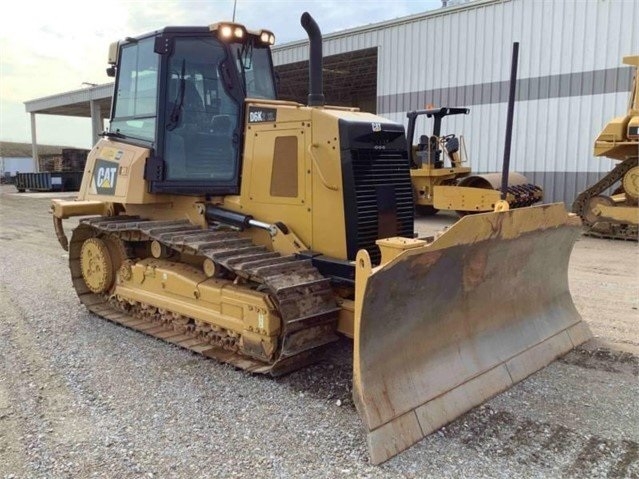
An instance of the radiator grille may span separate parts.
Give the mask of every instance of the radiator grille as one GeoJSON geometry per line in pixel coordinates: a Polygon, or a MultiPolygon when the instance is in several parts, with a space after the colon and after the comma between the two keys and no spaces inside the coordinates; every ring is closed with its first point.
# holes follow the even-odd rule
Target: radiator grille
{"type": "Polygon", "coordinates": [[[413,223],[414,215],[413,194],[410,177],[408,160],[405,152],[396,150],[392,151],[364,149],[351,150],[351,157],[356,200],[357,220],[357,249],[367,249],[375,266],[380,263],[380,251],[375,241],[380,238],[380,231],[391,229],[394,236],[413,237],[413,223]],[[380,212],[378,206],[382,192],[387,199],[389,191],[394,198],[394,211],[393,220],[396,225],[380,225],[380,212]]]}

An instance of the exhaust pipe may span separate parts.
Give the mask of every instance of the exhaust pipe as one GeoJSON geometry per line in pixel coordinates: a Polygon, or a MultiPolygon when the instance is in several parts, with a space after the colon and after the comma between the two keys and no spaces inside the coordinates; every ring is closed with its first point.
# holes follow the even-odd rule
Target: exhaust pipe
{"type": "Polygon", "coordinates": [[[323,83],[322,72],[323,64],[322,41],[322,34],[317,24],[308,12],[304,12],[301,18],[301,24],[307,33],[310,43],[309,70],[309,85],[308,106],[323,106],[325,103],[325,98],[323,92],[323,83]]]}

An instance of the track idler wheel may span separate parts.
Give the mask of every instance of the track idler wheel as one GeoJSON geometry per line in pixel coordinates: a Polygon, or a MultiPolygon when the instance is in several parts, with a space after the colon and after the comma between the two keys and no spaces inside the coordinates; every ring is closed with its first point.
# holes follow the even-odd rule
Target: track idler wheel
{"type": "Polygon", "coordinates": [[[106,244],[102,239],[96,238],[88,238],[82,245],[80,255],[80,261],[82,276],[87,286],[92,292],[97,294],[107,292],[111,287],[115,277],[115,272],[112,259],[106,244]]]}
{"type": "Polygon", "coordinates": [[[628,201],[632,201],[635,205],[639,197],[639,166],[635,166],[628,171],[624,176],[622,180],[622,187],[628,201]]]}
{"type": "Polygon", "coordinates": [[[589,224],[593,225],[596,223],[601,221],[599,214],[596,212],[599,205],[612,206],[614,203],[611,198],[606,196],[600,195],[592,198],[588,201],[586,209],[584,216],[585,221],[589,224]]]}

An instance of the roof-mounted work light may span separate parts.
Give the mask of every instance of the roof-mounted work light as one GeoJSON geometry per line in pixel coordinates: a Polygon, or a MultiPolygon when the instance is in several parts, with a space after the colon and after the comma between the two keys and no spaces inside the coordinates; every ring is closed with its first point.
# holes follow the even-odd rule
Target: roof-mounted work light
{"type": "Polygon", "coordinates": [[[272,45],[274,45],[275,41],[275,37],[273,33],[269,31],[265,30],[261,30],[260,33],[259,37],[261,42],[265,44],[272,45]]]}
{"type": "Polygon", "coordinates": [[[217,35],[221,40],[229,42],[242,42],[246,39],[247,35],[246,29],[243,25],[232,23],[225,23],[218,23],[214,24],[209,27],[210,31],[217,35]]]}

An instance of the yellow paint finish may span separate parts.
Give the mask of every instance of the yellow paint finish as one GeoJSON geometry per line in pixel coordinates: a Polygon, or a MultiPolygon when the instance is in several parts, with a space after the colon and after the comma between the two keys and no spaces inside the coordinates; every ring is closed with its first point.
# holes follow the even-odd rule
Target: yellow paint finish
{"type": "Polygon", "coordinates": [[[628,135],[629,125],[639,125],[639,55],[623,57],[623,63],[635,67],[635,72],[633,82],[628,101],[628,110],[625,116],[614,118],[606,125],[595,140],[593,152],[594,156],[601,156],[611,158],[622,161],[629,158],[638,156],[639,138],[635,137],[629,138],[628,135]]]}
{"type": "Polygon", "coordinates": [[[579,227],[581,223],[578,217],[566,211],[563,202],[545,205],[534,206],[499,212],[490,212],[464,216],[430,243],[419,239],[391,238],[376,241],[383,253],[381,264],[373,269],[370,265],[370,258],[365,250],[360,250],[357,255],[356,266],[356,297],[355,302],[357,311],[358,298],[357,293],[365,291],[365,281],[370,274],[383,268],[390,268],[401,258],[408,255],[412,256],[466,244],[470,245],[485,240],[491,240],[498,237],[505,240],[516,238],[526,233],[569,226],[579,227]]]}
{"type": "Polygon", "coordinates": [[[429,166],[424,166],[424,167],[416,169],[411,170],[411,177],[435,177],[439,179],[443,179],[454,178],[467,174],[471,172],[471,167],[443,168],[433,168],[429,166]]]}
{"type": "Polygon", "coordinates": [[[199,197],[176,195],[154,195],[163,199],[163,203],[139,204],[125,204],[126,215],[136,215],[153,220],[188,219],[192,224],[204,227],[206,226],[206,220],[204,216],[203,202],[205,198],[199,197]]]}
{"type": "Polygon", "coordinates": [[[500,191],[471,187],[449,186],[434,186],[434,197],[433,206],[438,209],[443,210],[472,211],[492,211],[495,205],[500,199],[500,191]]]}
{"type": "MultiPolygon", "coordinates": [[[[260,125],[251,125],[251,142],[247,141],[246,150],[250,152],[251,179],[247,193],[242,195],[244,199],[248,194],[248,202],[257,204],[290,205],[302,210],[307,198],[305,185],[304,164],[291,165],[291,159],[304,162],[304,128],[302,124],[296,122],[291,124],[268,123],[260,125]],[[294,171],[283,171],[281,162],[290,167],[294,171]],[[285,149],[292,149],[287,157],[282,154],[285,149]],[[288,148],[283,148],[282,144],[288,144],[288,148]],[[281,175],[277,178],[273,177],[277,173],[281,175]],[[291,173],[295,173],[295,177],[290,177],[291,173]],[[275,169],[274,164],[281,167],[275,169]]],[[[245,161],[248,159],[245,153],[245,161]]]]}
{"type": "Polygon", "coordinates": [[[386,241],[389,246],[396,246],[399,254],[381,266],[372,269],[368,253],[364,250],[358,252],[356,264],[353,370],[353,398],[366,429],[371,459],[375,463],[383,461],[515,382],[538,370],[588,337],[588,332],[570,298],[567,269],[569,252],[580,232],[561,204],[465,216],[430,244],[422,243],[401,251],[401,241],[393,238],[386,241]],[[442,289],[442,273],[457,280],[442,289]]]}
{"type": "Polygon", "coordinates": [[[410,171],[412,184],[415,195],[416,204],[425,206],[432,205],[436,208],[441,209],[455,209],[434,205],[435,197],[435,188],[448,182],[467,175],[471,173],[471,168],[467,167],[445,168],[434,168],[429,164],[425,164],[420,168],[415,168],[410,171]]]}
{"type": "MultiPolygon", "coordinates": [[[[339,142],[339,120],[370,122],[384,121],[379,116],[350,109],[326,107],[322,108],[311,108],[292,102],[261,101],[248,100],[245,106],[259,106],[277,109],[277,122],[249,123],[245,130],[245,147],[243,160],[241,194],[237,196],[227,196],[220,200],[222,207],[253,216],[257,220],[269,223],[282,222],[309,248],[339,259],[346,259],[346,241],[341,154],[339,142]],[[278,196],[274,194],[282,188],[272,189],[274,172],[273,165],[279,139],[290,142],[292,137],[297,137],[297,196],[278,196]]],[[[273,241],[273,248],[278,251],[289,252],[291,243],[287,237],[284,242],[273,241]]],[[[290,189],[284,188],[289,195],[290,189]]]]}
{"type": "Polygon", "coordinates": [[[639,208],[636,206],[623,206],[598,204],[593,210],[593,213],[599,217],[601,221],[609,221],[627,224],[639,225],[639,208]]]}
{"type": "Polygon", "coordinates": [[[267,295],[235,286],[231,281],[209,278],[198,268],[186,264],[172,262],[165,260],[148,258],[133,264],[131,277],[128,281],[119,276],[115,292],[125,298],[146,303],[240,333],[246,330],[260,335],[275,338],[280,332],[280,319],[272,312],[267,295]]]}
{"type": "Polygon", "coordinates": [[[341,166],[338,124],[338,119],[350,115],[361,115],[354,112],[320,109],[313,109],[312,135],[311,140],[307,145],[307,155],[310,160],[309,174],[312,182],[312,206],[313,230],[312,241],[310,245],[313,250],[320,251],[325,255],[341,259],[346,259],[346,239],[343,184],[341,166]]]}
{"type": "Polygon", "coordinates": [[[635,166],[628,171],[624,176],[622,180],[623,189],[626,195],[631,198],[635,199],[635,200],[639,198],[639,166],[635,166]]]}
{"type": "Polygon", "coordinates": [[[392,237],[379,240],[375,242],[379,246],[381,254],[381,263],[384,264],[390,261],[402,253],[403,251],[428,245],[426,241],[418,239],[398,237],[392,237]]]}
{"type": "Polygon", "coordinates": [[[289,254],[293,254],[308,250],[309,249],[303,242],[294,232],[290,231],[286,234],[280,229],[278,227],[277,234],[271,238],[272,244],[272,249],[279,252],[284,255],[289,254]]]}
{"type": "Polygon", "coordinates": [[[148,193],[147,183],[144,179],[144,169],[146,161],[150,154],[151,150],[114,141],[103,137],[89,153],[78,198],[84,200],[93,200],[131,204],[146,204],[167,202],[166,197],[148,193]],[[93,176],[95,166],[98,159],[114,162],[118,165],[116,186],[114,195],[98,195],[93,176]]]}
{"type": "Polygon", "coordinates": [[[632,66],[636,67],[635,74],[629,104],[629,108],[631,114],[638,115],[639,113],[639,75],[636,73],[639,72],[639,55],[634,55],[630,56],[625,56],[623,59],[623,63],[632,66]]]}
{"type": "MultiPolygon", "coordinates": [[[[237,196],[227,196],[220,199],[221,206],[227,209],[250,215],[260,221],[270,223],[281,222],[297,234],[303,243],[308,245],[311,240],[311,213],[309,207],[311,195],[311,187],[307,172],[306,138],[310,129],[310,110],[302,105],[291,102],[248,101],[246,105],[277,108],[277,122],[251,123],[246,125],[242,176],[241,193],[237,196]],[[274,158],[291,148],[293,144],[296,148],[297,163],[296,168],[296,196],[292,195],[292,179],[287,183],[273,178],[273,170],[274,158]]],[[[256,238],[257,243],[267,243],[256,238]]],[[[256,235],[264,238],[264,232],[256,235]]]]}
{"type": "Polygon", "coordinates": [[[340,308],[338,315],[338,320],[337,331],[347,337],[353,339],[354,337],[354,315],[355,303],[353,300],[343,299],[339,299],[338,304],[340,308]]]}
{"type": "Polygon", "coordinates": [[[109,204],[101,201],[81,200],[75,200],[52,199],[52,203],[51,210],[54,216],[58,218],[65,219],[76,216],[99,215],[105,216],[109,214],[110,206],[109,204]]]}
{"type": "Polygon", "coordinates": [[[362,380],[363,372],[361,366],[362,339],[359,333],[362,328],[362,312],[364,305],[364,299],[369,279],[373,273],[372,265],[368,251],[364,249],[358,251],[356,258],[355,270],[355,290],[353,328],[353,398],[362,397],[362,380]]]}
{"type": "MultiPolygon", "coordinates": [[[[579,226],[580,222],[576,216],[568,214],[563,203],[548,204],[515,209],[503,212],[490,212],[464,216],[455,223],[426,248],[430,250],[442,249],[462,244],[471,244],[484,240],[488,240],[499,236],[503,239],[509,239],[516,238],[525,233],[561,227],[565,225],[579,226]]],[[[412,254],[412,250],[407,253],[412,254]]]]}

